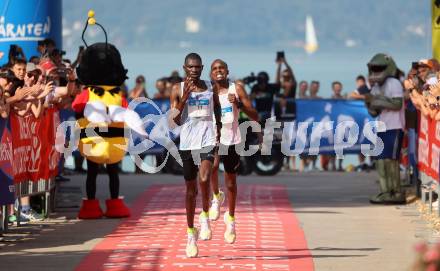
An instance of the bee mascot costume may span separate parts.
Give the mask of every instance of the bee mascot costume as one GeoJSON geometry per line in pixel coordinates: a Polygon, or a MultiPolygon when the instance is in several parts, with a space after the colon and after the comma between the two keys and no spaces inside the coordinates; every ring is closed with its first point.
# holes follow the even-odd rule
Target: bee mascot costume
{"type": "Polygon", "coordinates": [[[79,148],[81,155],[87,159],[87,176],[86,185],[87,199],[83,200],[78,216],[81,219],[96,219],[104,216],[112,218],[130,217],[130,211],[119,196],[119,187],[118,164],[125,155],[128,142],[125,131],[125,124],[142,134],[139,116],[127,108],[128,104],[125,98],[120,95],[120,87],[127,78],[127,72],[122,63],[120,54],[115,46],[107,42],[107,35],[104,28],[94,20],[94,11],[89,11],[87,22],[82,34],[82,39],[86,47],[76,71],[80,82],[84,87],[83,91],[75,98],[72,107],[77,115],[77,126],[80,130],[79,148]],[[101,210],[99,202],[95,197],[96,191],[96,178],[101,164],[105,164],[108,175],[111,199],[106,200],[106,213],[101,210]],[[96,24],[105,32],[106,43],[95,43],[88,46],[84,38],[87,26],[96,24]],[[138,129],[133,128],[134,124],[138,129]]]}
{"type": "Polygon", "coordinates": [[[380,192],[370,198],[370,203],[381,204],[401,204],[405,203],[405,195],[401,188],[399,160],[403,136],[403,130],[405,126],[403,99],[403,87],[398,78],[398,70],[394,61],[390,56],[383,54],[377,54],[368,62],[369,80],[372,84],[371,92],[367,95],[365,100],[368,111],[372,116],[378,117],[377,121],[382,121],[386,126],[385,130],[377,133],[377,136],[383,141],[384,147],[383,151],[375,157],[376,161],[376,166],[379,177],[380,192]]]}

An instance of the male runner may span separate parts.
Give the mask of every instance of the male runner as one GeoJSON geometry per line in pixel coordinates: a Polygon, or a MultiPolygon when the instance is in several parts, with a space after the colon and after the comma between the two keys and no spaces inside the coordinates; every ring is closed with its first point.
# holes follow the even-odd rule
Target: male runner
{"type": "MultiPolygon", "coordinates": [[[[197,257],[198,253],[197,241],[198,235],[198,231],[194,226],[194,216],[196,204],[197,186],[196,178],[199,172],[199,181],[202,194],[202,212],[199,217],[200,227],[201,225],[199,237],[203,240],[210,240],[212,235],[209,222],[209,183],[214,157],[216,138],[216,124],[214,121],[214,96],[210,81],[204,81],[200,80],[203,67],[201,57],[195,53],[191,53],[186,56],[183,68],[186,74],[185,81],[174,85],[172,91],[170,98],[171,108],[178,110],[173,117],[173,121],[177,124],[181,125],[179,150],[183,163],[184,178],[186,183],[186,210],[188,229],[187,228],[188,238],[186,253],[187,257],[197,257]],[[198,165],[201,159],[200,168],[198,165]]],[[[219,121],[219,115],[217,114],[217,118],[219,121]]]]}
{"type": "Polygon", "coordinates": [[[235,242],[236,235],[235,230],[235,207],[237,192],[236,176],[239,165],[240,159],[239,155],[236,150],[236,145],[241,143],[241,137],[238,120],[240,109],[249,116],[250,119],[258,121],[258,113],[252,106],[251,102],[241,84],[231,83],[228,79],[228,66],[224,61],[217,59],[211,64],[211,78],[214,83],[214,93],[218,98],[221,109],[221,123],[219,152],[214,161],[213,171],[211,176],[211,180],[214,196],[213,194],[212,204],[209,211],[209,216],[210,220],[218,220],[220,213],[220,207],[224,200],[224,193],[219,190],[218,179],[218,168],[220,159],[223,162],[225,171],[225,181],[227,189],[228,203],[229,211],[225,212],[224,217],[224,221],[226,225],[226,230],[224,234],[224,238],[226,242],[231,244],[235,242]]]}

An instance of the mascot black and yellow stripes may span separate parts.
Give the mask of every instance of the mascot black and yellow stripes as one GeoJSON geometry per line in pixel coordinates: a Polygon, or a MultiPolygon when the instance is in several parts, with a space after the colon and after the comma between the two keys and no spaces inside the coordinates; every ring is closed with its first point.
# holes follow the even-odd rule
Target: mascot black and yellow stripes
{"type": "Polygon", "coordinates": [[[136,113],[128,109],[127,101],[121,96],[119,88],[127,78],[127,71],[123,66],[120,54],[115,46],[107,42],[107,35],[104,28],[95,20],[93,11],[89,11],[87,22],[81,37],[86,47],[76,71],[80,82],[84,87],[83,91],[77,96],[72,104],[73,109],[77,115],[77,123],[80,130],[79,148],[81,155],[87,159],[87,178],[86,183],[87,199],[84,199],[78,216],[81,219],[93,219],[100,218],[104,215],[108,217],[130,217],[130,211],[119,196],[119,187],[118,164],[125,156],[128,140],[125,136],[126,123],[130,128],[134,125],[136,130],[142,134],[142,124],[136,113]],[[111,198],[106,201],[106,213],[102,212],[99,202],[95,197],[96,191],[96,179],[99,167],[105,163],[110,180],[110,190],[111,198]],[[105,43],[96,43],[88,46],[84,38],[88,25],[98,25],[104,32],[106,39],[105,43]]]}

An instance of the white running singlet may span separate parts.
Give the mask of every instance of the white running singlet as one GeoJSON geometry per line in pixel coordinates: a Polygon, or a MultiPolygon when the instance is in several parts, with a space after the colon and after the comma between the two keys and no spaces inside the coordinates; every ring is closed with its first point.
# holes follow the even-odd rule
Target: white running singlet
{"type": "Polygon", "coordinates": [[[228,93],[219,94],[219,100],[221,108],[221,120],[222,126],[221,130],[220,143],[228,146],[235,145],[241,143],[241,137],[238,120],[239,116],[239,110],[236,105],[230,103],[228,99],[228,94],[234,94],[238,100],[238,96],[236,90],[235,83],[229,83],[228,93]]]}
{"type": "MultiPolygon", "coordinates": [[[[186,102],[185,106],[182,113],[181,123],[182,123],[180,134],[180,141],[179,150],[197,150],[209,146],[215,146],[216,142],[214,116],[213,92],[211,84],[209,81],[204,81],[207,87],[207,90],[202,92],[191,92],[190,96],[186,102]]],[[[181,89],[180,98],[183,95],[184,81],[181,84],[181,89]]]]}

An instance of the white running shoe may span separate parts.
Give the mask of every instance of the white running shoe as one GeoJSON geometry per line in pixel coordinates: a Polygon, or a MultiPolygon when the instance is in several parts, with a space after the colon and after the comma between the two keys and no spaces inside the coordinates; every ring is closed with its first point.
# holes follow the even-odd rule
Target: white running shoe
{"type": "Polygon", "coordinates": [[[198,256],[198,248],[197,246],[198,232],[197,228],[194,228],[194,233],[188,233],[187,238],[188,238],[186,248],[186,256],[189,258],[193,258],[198,256]]]}
{"type": "Polygon", "coordinates": [[[232,244],[235,242],[236,238],[235,221],[231,221],[229,218],[229,213],[227,210],[224,215],[224,222],[226,225],[226,230],[224,234],[225,243],[232,244]]]}
{"type": "Polygon", "coordinates": [[[29,209],[29,210],[25,212],[21,212],[21,217],[23,217],[27,219],[32,222],[40,221],[44,220],[44,216],[36,212],[32,209],[29,209]]]}
{"type": "Polygon", "coordinates": [[[212,221],[217,221],[220,216],[220,208],[223,203],[224,203],[225,199],[225,195],[223,191],[219,191],[219,195],[217,200],[217,198],[213,196],[213,198],[211,202],[211,206],[209,210],[209,219],[212,221]]]}
{"type": "Polygon", "coordinates": [[[209,218],[206,215],[205,217],[201,215],[199,216],[200,230],[200,234],[199,236],[200,240],[211,240],[212,236],[212,231],[211,231],[209,218]]]}

